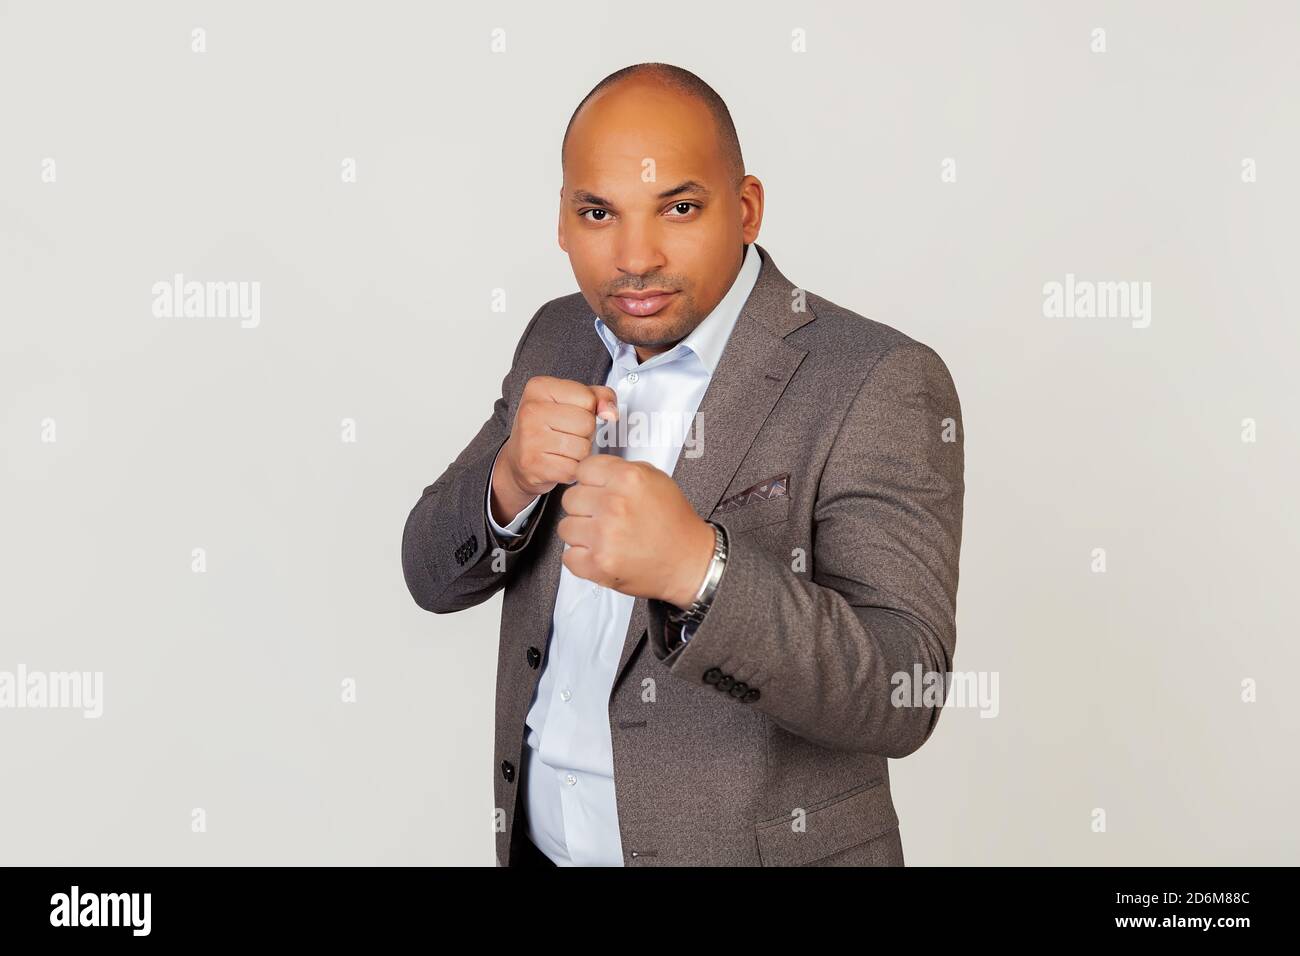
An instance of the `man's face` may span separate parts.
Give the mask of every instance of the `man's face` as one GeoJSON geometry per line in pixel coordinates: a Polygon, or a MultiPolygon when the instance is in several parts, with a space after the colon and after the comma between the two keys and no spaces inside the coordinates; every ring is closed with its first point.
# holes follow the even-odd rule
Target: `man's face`
{"type": "Polygon", "coordinates": [[[582,293],[591,308],[622,341],[638,347],[641,360],[672,347],[706,318],[730,288],[741,265],[743,246],[757,236],[762,206],[761,184],[751,176],[742,183],[733,182],[717,140],[716,127],[706,106],[692,97],[633,80],[609,88],[588,102],[572,125],[566,150],[558,240],[568,255],[582,293]]]}

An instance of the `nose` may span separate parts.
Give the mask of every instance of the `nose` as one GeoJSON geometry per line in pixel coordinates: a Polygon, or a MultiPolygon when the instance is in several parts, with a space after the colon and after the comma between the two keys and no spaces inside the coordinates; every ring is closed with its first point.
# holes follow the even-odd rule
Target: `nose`
{"type": "Polygon", "coordinates": [[[628,221],[620,232],[616,264],[619,271],[625,275],[642,276],[661,270],[667,263],[658,241],[658,236],[653,227],[647,224],[639,224],[628,221]]]}

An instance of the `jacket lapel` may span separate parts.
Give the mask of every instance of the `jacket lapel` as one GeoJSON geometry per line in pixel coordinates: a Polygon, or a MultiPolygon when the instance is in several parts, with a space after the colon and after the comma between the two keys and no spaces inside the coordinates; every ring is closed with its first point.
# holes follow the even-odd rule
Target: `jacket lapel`
{"type": "MultiPolygon", "coordinates": [[[[695,457],[679,456],[672,475],[700,518],[707,518],[725,494],[752,442],[807,352],[785,342],[783,337],[811,319],[811,313],[800,310],[795,287],[779,272],[769,254],[759,245],[762,262],[758,278],[738,318],[698,408],[691,430],[702,453],[695,457]]],[[[646,635],[648,619],[646,598],[636,599],[612,687],[616,687],[637,646],[646,635]]],[[[610,364],[606,351],[606,375],[610,364]]]]}

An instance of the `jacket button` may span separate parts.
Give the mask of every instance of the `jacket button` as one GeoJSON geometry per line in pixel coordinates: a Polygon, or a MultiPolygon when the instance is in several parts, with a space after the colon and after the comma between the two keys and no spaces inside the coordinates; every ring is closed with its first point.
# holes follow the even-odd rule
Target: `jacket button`
{"type": "Polygon", "coordinates": [[[508,782],[512,782],[515,775],[515,768],[509,761],[503,760],[501,764],[501,768],[504,779],[508,782]]]}
{"type": "Polygon", "coordinates": [[[531,646],[527,650],[527,660],[530,667],[536,669],[540,666],[541,654],[537,647],[531,646]]]}
{"type": "Polygon", "coordinates": [[[756,688],[750,688],[741,699],[741,702],[750,703],[760,698],[760,691],[756,688]]]}
{"type": "Polygon", "coordinates": [[[718,691],[726,691],[730,689],[736,681],[731,675],[723,675],[717,682],[715,686],[718,691]]]}
{"type": "Polygon", "coordinates": [[[461,544],[454,552],[455,559],[459,565],[464,565],[473,555],[477,549],[477,540],[476,535],[471,535],[471,537],[461,544]]]}
{"type": "Polygon", "coordinates": [[[722,671],[718,668],[714,667],[706,671],[703,676],[703,680],[707,683],[711,684],[715,684],[723,675],[722,671]]]}
{"type": "Polygon", "coordinates": [[[736,681],[729,690],[730,695],[736,698],[742,698],[748,689],[748,685],[742,681],[736,681]]]}

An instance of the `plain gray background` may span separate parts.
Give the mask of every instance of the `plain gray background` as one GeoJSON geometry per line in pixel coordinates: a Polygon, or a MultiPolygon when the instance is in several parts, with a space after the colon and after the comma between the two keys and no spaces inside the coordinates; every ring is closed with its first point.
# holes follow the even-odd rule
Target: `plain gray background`
{"type": "Polygon", "coordinates": [[[1296,549],[1297,184],[1300,14],[1294,4],[749,3],[565,4],[0,3],[0,439],[0,669],[103,671],[105,714],[0,709],[0,862],[25,864],[406,863],[492,865],[493,692],[500,599],[447,618],[417,609],[404,587],[398,549],[407,511],[487,417],[523,326],[541,303],[578,288],[555,238],[561,133],[576,103],[606,73],[638,61],[662,60],[695,70],[726,99],[767,204],[760,241],[793,282],[932,345],[952,369],[965,413],[967,485],[955,668],[999,675],[999,716],[953,707],[920,752],[890,765],[908,864],[1297,864],[1296,549]],[[155,318],[150,288],[178,272],[196,280],[261,282],[261,320],[155,318]],[[1152,283],[1152,320],[1044,318],[1043,285],[1066,277],[1152,283]],[[194,807],[207,812],[207,832],[191,832],[194,807]],[[207,52],[191,51],[193,28],[206,30],[207,52]],[[1093,573],[1093,548],[1106,549],[1107,572],[1093,573]],[[343,680],[356,680],[357,702],[340,701],[343,680]],[[207,550],[207,573],[190,570],[197,547],[207,550]],[[356,442],[341,441],[342,419],[356,420],[356,442]],[[43,420],[57,422],[57,442],[41,442],[43,420]]]}

